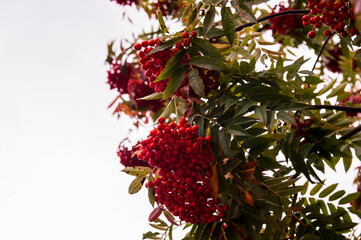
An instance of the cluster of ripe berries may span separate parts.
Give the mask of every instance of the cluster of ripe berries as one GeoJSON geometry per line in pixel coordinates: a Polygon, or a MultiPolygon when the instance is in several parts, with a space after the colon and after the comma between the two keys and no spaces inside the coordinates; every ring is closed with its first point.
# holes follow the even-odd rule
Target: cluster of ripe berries
{"type": "MultiPolygon", "coordinates": [[[[156,0],[158,1],[153,1],[149,3],[148,4],[152,6],[152,12],[156,12],[154,11],[159,8],[161,11],[163,16],[170,16],[175,14],[179,9],[180,8],[179,1],[165,0],[156,0]]],[[[127,5],[130,6],[134,4],[134,5],[138,5],[140,1],[136,0],[110,0],[113,1],[120,5],[125,6],[127,5]]]]}
{"type": "MultiPolygon", "coordinates": [[[[361,104],[361,93],[355,93],[350,95],[341,101],[340,102],[340,106],[343,106],[348,105],[344,103],[348,103],[352,105],[361,104]]],[[[346,116],[350,118],[359,116],[359,113],[355,112],[346,112],[346,116]]]]}
{"type": "MultiPolygon", "coordinates": [[[[302,23],[301,18],[299,15],[293,14],[289,14],[291,15],[286,15],[273,18],[269,19],[269,21],[271,24],[270,28],[272,29],[273,33],[276,33],[288,35],[292,34],[295,30],[303,27],[302,23]]],[[[275,6],[272,10],[271,14],[282,12],[293,9],[295,8],[289,8],[285,7],[282,3],[280,4],[275,6]]]]}
{"type": "Polygon", "coordinates": [[[138,143],[131,148],[131,149],[127,147],[124,143],[124,141],[122,141],[119,146],[118,149],[117,153],[120,159],[120,163],[124,166],[126,167],[145,166],[150,167],[148,163],[148,162],[143,161],[138,159],[136,152],[139,151],[140,147],[139,143],[138,143]]]}
{"type": "MultiPolygon", "coordinates": [[[[173,55],[185,47],[189,47],[191,45],[191,41],[190,37],[196,37],[198,32],[192,31],[190,35],[187,31],[182,33],[183,40],[176,43],[175,45],[161,51],[156,52],[148,55],[148,53],[162,42],[158,39],[153,39],[149,41],[146,40],[141,42],[134,45],[134,49],[137,51],[140,58],[141,67],[145,72],[145,74],[148,78],[150,83],[149,86],[153,88],[157,92],[164,92],[170,79],[170,77],[161,81],[155,82],[155,81],[159,75],[166,66],[167,62],[171,59],[173,55]]],[[[194,66],[192,67],[197,69],[201,78],[202,78],[205,87],[204,92],[206,96],[210,90],[215,89],[219,86],[218,78],[214,71],[207,70],[194,66]]],[[[188,73],[186,73],[183,81],[179,88],[176,90],[175,95],[184,99],[191,97],[197,98],[198,96],[194,91],[189,84],[188,77],[188,73]]],[[[187,54],[181,62],[182,65],[188,64],[190,58],[187,54]]]]}
{"type": "Polygon", "coordinates": [[[133,69],[130,64],[124,65],[119,64],[121,63],[114,61],[116,62],[111,63],[109,70],[107,71],[108,79],[107,83],[109,84],[111,90],[113,89],[117,89],[119,93],[125,94],[128,93],[128,83],[130,76],[134,73],[133,69]]]}
{"type": "MultiPolygon", "coordinates": [[[[338,0],[340,1],[332,0],[307,0],[308,4],[308,8],[311,10],[309,14],[302,17],[304,27],[311,24],[314,25],[313,29],[308,34],[308,38],[313,39],[316,35],[314,28],[320,29],[324,24],[330,28],[324,31],[324,36],[328,37],[332,34],[332,30],[333,30],[341,35],[341,37],[347,37],[348,34],[346,30],[351,23],[354,19],[353,12],[353,8],[351,8],[348,0],[338,0]]],[[[349,34],[352,36],[356,34],[357,30],[354,28],[349,28],[349,34]]]]}
{"type": "Polygon", "coordinates": [[[180,1],[166,0],[158,0],[154,5],[154,9],[160,9],[161,12],[163,16],[172,16],[176,14],[180,7],[179,2],[180,1]]]}
{"type": "Polygon", "coordinates": [[[211,164],[215,164],[215,159],[211,151],[211,136],[201,137],[197,134],[199,129],[197,125],[191,126],[184,117],[180,118],[178,126],[175,122],[166,125],[164,118],[158,118],[159,125],[150,132],[150,137],[142,141],[140,152],[138,158],[148,162],[150,166],[159,169],[157,173],[160,176],[151,182],[147,182],[145,186],[149,188],[154,186],[155,200],[158,204],[166,207],[174,216],[178,216],[183,221],[195,224],[202,223],[210,223],[224,220],[225,212],[229,210],[229,205],[222,205],[219,199],[213,199],[210,182],[211,176],[211,164]]]}
{"type": "Polygon", "coordinates": [[[112,0],[110,1],[115,1],[117,4],[125,6],[125,5],[129,5],[129,6],[133,4],[137,5],[139,2],[138,0],[112,0]]]}
{"type": "Polygon", "coordinates": [[[130,64],[122,65],[118,62],[115,62],[110,65],[110,69],[108,71],[108,83],[111,89],[117,89],[119,93],[128,95],[131,104],[131,108],[134,108],[138,110],[145,110],[155,112],[159,111],[163,106],[163,102],[156,100],[149,100],[151,101],[143,100],[138,99],[151,94],[155,91],[148,85],[148,81],[145,80],[146,78],[141,70],[130,64]]]}

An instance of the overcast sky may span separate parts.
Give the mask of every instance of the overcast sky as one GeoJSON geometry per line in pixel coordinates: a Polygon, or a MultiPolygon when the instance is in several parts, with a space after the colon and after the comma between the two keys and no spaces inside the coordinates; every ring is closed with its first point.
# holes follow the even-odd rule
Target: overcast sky
{"type": "MultiPolygon", "coordinates": [[[[106,84],[106,74],[104,62],[106,55],[106,45],[111,40],[129,36],[134,29],[150,28],[149,22],[136,12],[127,8],[127,13],[133,18],[136,27],[121,19],[121,7],[107,0],[24,0],[10,1],[0,0],[0,239],[11,240],[25,239],[52,240],[141,239],[142,233],[151,230],[147,221],[151,208],[144,190],[136,195],[128,195],[127,190],[132,178],[119,172],[122,168],[116,155],[116,150],[120,140],[124,138],[130,125],[128,119],[117,120],[106,108],[116,95],[106,84]]],[[[345,188],[352,189],[352,169],[345,188]]],[[[334,181],[345,179],[343,174],[339,177],[332,175],[334,181]]]]}

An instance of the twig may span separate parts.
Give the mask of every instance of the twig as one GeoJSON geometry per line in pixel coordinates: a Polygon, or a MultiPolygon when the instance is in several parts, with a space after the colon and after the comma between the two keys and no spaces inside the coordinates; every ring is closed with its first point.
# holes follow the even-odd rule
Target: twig
{"type": "Polygon", "coordinates": [[[309,107],[312,109],[327,109],[336,110],[352,112],[360,112],[361,114],[361,107],[344,106],[325,105],[313,105],[309,107]]]}
{"type": "Polygon", "coordinates": [[[360,132],[361,130],[361,125],[358,126],[350,130],[344,134],[342,135],[340,139],[343,140],[345,140],[360,132]]]}
{"type": "Polygon", "coordinates": [[[314,70],[319,59],[328,42],[334,34],[334,32],[329,36],[328,36],[326,40],[324,42],[320,50],[319,51],[318,56],[317,54],[317,58],[315,62],[311,71],[313,71],[314,70]]]}
{"type": "MultiPolygon", "coordinates": [[[[310,106],[310,108],[315,109],[325,109],[338,110],[352,112],[356,112],[360,113],[361,111],[361,107],[342,106],[324,105],[312,105],[314,106],[310,106]]],[[[348,131],[344,134],[341,136],[340,140],[345,140],[353,136],[361,131],[361,125],[358,126],[348,131]]]]}
{"type": "Polygon", "coordinates": [[[240,31],[246,27],[249,27],[254,25],[260,22],[266,21],[266,20],[277,17],[285,15],[302,14],[307,14],[311,11],[308,9],[297,9],[295,10],[289,10],[277,13],[271,14],[267,16],[257,19],[257,22],[251,22],[237,26],[235,29],[236,33],[238,31],[240,31]]]}

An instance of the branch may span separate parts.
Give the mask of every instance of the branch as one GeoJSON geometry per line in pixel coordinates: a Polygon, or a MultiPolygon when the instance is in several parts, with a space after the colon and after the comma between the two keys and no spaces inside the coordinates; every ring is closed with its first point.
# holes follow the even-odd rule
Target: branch
{"type": "Polygon", "coordinates": [[[315,62],[311,71],[313,71],[314,70],[319,59],[328,42],[334,34],[334,32],[329,36],[327,38],[323,44],[320,50],[319,51],[319,52],[317,56],[317,58],[315,62]]]}
{"type": "Polygon", "coordinates": [[[336,110],[352,112],[357,112],[361,113],[361,107],[344,106],[325,105],[313,105],[309,107],[312,109],[327,109],[336,110]]]}
{"type": "Polygon", "coordinates": [[[351,137],[361,131],[361,125],[358,126],[350,130],[349,131],[342,135],[340,139],[343,140],[345,140],[351,137]]]}
{"type": "MultiPolygon", "coordinates": [[[[310,107],[313,109],[325,109],[338,110],[352,112],[361,112],[361,107],[342,106],[324,105],[314,105],[310,107]]],[[[350,130],[341,136],[340,140],[345,140],[353,136],[361,131],[361,125],[358,126],[350,130]]]]}
{"type": "Polygon", "coordinates": [[[267,16],[257,19],[257,22],[252,22],[240,25],[235,28],[235,32],[240,31],[246,27],[249,27],[254,25],[260,22],[266,21],[266,20],[277,17],[285,15],[302,14],[307,14],[311,11],[308,9],[298,9],[294,10],[289,10],[277,13],[271,14],[267,16]]]}

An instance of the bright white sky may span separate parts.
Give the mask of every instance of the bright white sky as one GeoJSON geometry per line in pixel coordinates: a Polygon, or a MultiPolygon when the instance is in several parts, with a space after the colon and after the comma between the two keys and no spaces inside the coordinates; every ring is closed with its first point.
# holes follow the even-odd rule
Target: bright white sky
{"type": "MultiPolygon", "coordinates": [[[[61,1],[43,0],[30,0],[7,1],[1,0],[0,5],[0,197],[0,239],[9,240],[31,239],[44,240],[85,239],[90,240],[141,239],[142,233],[151,230],[147,221],[151,208],[144,190],[136,195],[128,195],[127,190],[132,178],[120,172],[122,168],[116,155],[117,145],[125,136],[130,125],[128,119],[117,120],[106,107],[117,94],[110,91],[106,83],[106,74],[104,62],[106,54],[106,44],[111,40],[129,36],[135,28],[128,22],[122,21],[121,7],[107,0],[65,0],[61,1]]],[[[137,12],[127,9],[128,15],[132,17],[136,26],[142,26],[149,29],[151,24],[137,12]]],[[[345,187],[352,191],[352,181],[355,172],[351,170],[347,181],[343,174],[337,180],[334,174],[330,183],[340,180],[345,182],[345,187]]]]}

